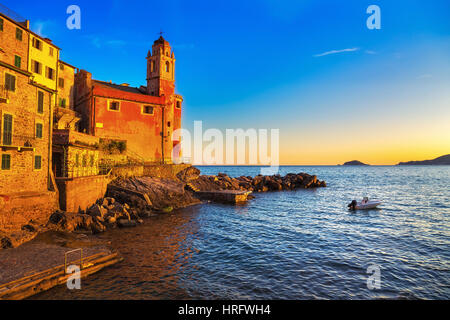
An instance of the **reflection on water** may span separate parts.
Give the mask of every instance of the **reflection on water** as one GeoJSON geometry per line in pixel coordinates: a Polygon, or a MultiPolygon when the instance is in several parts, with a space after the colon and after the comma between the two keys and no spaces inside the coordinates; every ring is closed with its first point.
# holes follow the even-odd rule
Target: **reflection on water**
{"type": "MultiPolygon", "coordinates": [[[[447,201],[450,197],[450,167],[282,167],[282,173],[302,171],[315,174],[327,181],[329,188],[257,194],[256,199],[243,206],[233,206],[214,204],[196,206],[173,213],[148,219],[145,224],[133,229],[112,230],[100,236],[111,241],[113,247],[121,253],[125,261],[82,280],[82,291],[69,291],[64,287],[55,288],[36,297],[40,299],[302,299],[323,298],[327,299],[406,298],[450,298],[449,206],[447,201]],[[345,208],[348,201],[366,195],[385,200],[382,209],[351,213],[345,208]],[[367,267],[373,263],[381,266],[381,290],[367,289],[367,267]]],[[[234,176],[259,174],[259,168],[246,167],[202,168],[203,173],[210,174],[224,171],[234,176]]]]}

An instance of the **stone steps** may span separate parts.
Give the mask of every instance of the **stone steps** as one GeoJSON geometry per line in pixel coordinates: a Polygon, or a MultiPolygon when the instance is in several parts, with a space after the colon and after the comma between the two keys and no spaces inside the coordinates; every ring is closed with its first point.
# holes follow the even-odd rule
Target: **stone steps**
{"type": "Polygon", "coordinates": [[[201,190],[196,187],[191,184],[193,183],[187,183],[185,188],[196,193],[200,191],[201,190]]]}

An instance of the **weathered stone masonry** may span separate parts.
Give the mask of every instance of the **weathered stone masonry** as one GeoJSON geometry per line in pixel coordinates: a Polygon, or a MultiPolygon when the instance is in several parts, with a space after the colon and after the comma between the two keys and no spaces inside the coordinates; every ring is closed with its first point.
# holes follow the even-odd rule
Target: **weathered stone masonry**
{"type": "Polygon", "coordinates": [[[52,185],[50,177],[51,127],[52,121],[52,97],[55,91],[32,81],[32,74],[28,71],[28,49],[29,37],[28,22],[18,23],[0,14],[1,23],[3,27],[0,31],[0,155],[1,162],[0,173],[0,229],[7,230],[14,230],[27,223],[32,219],[36,221],[45,221],[50,213],[57,208],[57,197],[52,185]]]}

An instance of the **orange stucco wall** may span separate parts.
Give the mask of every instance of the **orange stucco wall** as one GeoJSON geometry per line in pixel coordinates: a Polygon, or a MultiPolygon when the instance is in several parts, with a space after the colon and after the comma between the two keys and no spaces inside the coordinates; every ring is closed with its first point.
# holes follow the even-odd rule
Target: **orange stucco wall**
{"type": "MultiPolygon", "coordinates": [[[[100,85],[94,85],[94,97],[93,101],[94,119],[92,125],[95,136],[106,139],[127,140],[127,153],[132,157],[136,155],[141,159],[148,161],[160,161],[162,158],[162,147],[161,136],[163,121],[162,113],[165,109],[165,127],[167,127],[167,122],[175,123],[172,108],[164,109],[164,98],[144,95],[137,95],[103,87],[100,85]],[[116,111],[108,110],[109,101],[118,101],[120,104],[120,110],[116,111]],[[143,107],[147,105],[153,106],[153,115],[143,114],[143,107]]],[[[165,139],[165,158],[169,157],[172,150],[172,143],[170,137],[165,139]]]]}

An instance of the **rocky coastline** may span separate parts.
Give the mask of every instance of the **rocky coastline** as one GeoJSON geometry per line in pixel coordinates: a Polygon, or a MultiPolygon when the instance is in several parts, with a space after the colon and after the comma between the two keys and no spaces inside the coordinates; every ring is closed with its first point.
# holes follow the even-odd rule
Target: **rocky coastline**
{"type": "Polygon", "coordinates": [[[7,249],[16,247],[35,238],[39,234],[50,231],[58,232],[96,234],[104,232],[109,229],[132,227],[144,223],[144,219],[160,214],[164,214],[185,207],[202,203],[196,192],[203,191],[238,190],[256,193],[272,192],[277,191],[326,187],[326,182],[319,180],[316,176],[305,173],[291,173],[284,176],[277,175],[271,176],[244,176],[233,178],[224,173],[220,173],[216,176],[200,175],[200,170],[194,167],[189,167],[177,174],[176,179],[167,179],[151,177],[145,177],[117,178],[109,184],[105,198],[100,199],[86,210],[74,213],[59,211],[53,213],[46,224],[38,224],[32,221],[28,224],[23,226],[20,231],[10,234],[0,233],[0,249],[7,249]]]}

